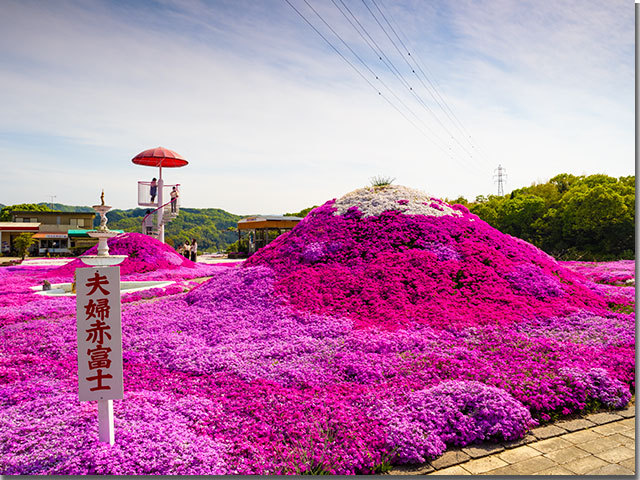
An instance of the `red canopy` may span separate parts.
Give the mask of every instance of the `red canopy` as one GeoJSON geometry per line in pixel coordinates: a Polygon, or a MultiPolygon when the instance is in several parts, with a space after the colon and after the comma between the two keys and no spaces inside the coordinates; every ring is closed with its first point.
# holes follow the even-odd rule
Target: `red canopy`
{"type": "Polygon", "coordinates": [[[168,168],[177,167],[181,167],[187,165],[188,163],[184,158],[174,151],[161,147],[146,150],[133,157],[132,162],[139,165],[168,168]]]}

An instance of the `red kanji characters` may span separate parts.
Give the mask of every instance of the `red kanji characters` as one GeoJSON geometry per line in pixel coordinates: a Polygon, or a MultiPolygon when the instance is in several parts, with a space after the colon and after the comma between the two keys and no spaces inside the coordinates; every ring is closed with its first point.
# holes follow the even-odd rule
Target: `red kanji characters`
{"type": "Polygon", "coordinates": [[[102,276],[96,271],[94,277],[89,279],[86,284],[86,286],[91,288],[87,295],[91,295],[99,289],[105,295],[109,295],[109,291],[108,291],[101,286],[110,284],[107,279],[106,275],[102,276]]]}
{"type": "Polygon", "coordinates": [[[92,328],[87,329],[85,332],[89,334],[86,340],[92,343],[102,345],[104,342],[104,335],[111,341],[111,335],[105,330],[109,330],[112,328],[98,318],[95,323],[90,325],[92,328]]]}
{"type": "Polygon", "coordinates": [[[103,375],[102,370],[98,368],[96,376],[90,377],[86,377],[86,381],[97,381],[97,386],[89,389],[90,391],[105,390],[109,390],[112,388],[106,385],[102,385],[102,379],[109,379],[114,378],[109,374],[103,375]]]}
{"type": "Polygon", "coordinates": [[[107,347],[105,348],[100,344],[94,349],[88,349],[87,352],[91,359],[87,362],[90,370],[101,368],[109,368],[111,364],[111,360],[109,359],[108,354],[112,349],[107,347]]]}
{"type": "Polygon", "coordinates": [[[106,297],[102,299],[98,299],[96,304],[91,298],[88,304],[84,306],[87,317],[86,320],[88,320],[91,318],[96,318],[96,315],[102,320],[104,321],[105,317],[109,317],[110,306],[106,297]]]}

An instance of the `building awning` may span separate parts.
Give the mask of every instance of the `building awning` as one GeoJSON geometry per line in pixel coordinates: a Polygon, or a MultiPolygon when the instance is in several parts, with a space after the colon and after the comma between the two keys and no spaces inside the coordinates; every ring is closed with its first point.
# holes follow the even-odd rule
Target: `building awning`
{"type": "MultiPolygon", "coordinates": [[[[94,231],[95,230],[74,229],[69,229],[68,232],[69,237],[89,237],[88,232],[94,231]]],[[[111,230],[118,233],[124,233],[124,231],[122,230],[111,230]]]]}
{"type": "Polygon", "coordinates": [[[61,239],[68,238],[68,235],[65,233],[59,233],[61,232],[54,233],[40,232],[35,234],[34,234],[32,238],[37,239],[61,239]]]}
{"type": "Polygon", "coordinates": [[[28,232],[37,232],[41,224],[42,223],[36,222],[0,222],[0,231],[28,232]]]}
{"type": "Polygon", "coordinates": [[[247,230],[271,228],[275,229],[280,228],[290,229],[296,226],[302,219],[301,217],[285,216],[273,216],[269,215],[267,216],[257,216],[244,218],[237,222],[238,230],[247,230]]]}

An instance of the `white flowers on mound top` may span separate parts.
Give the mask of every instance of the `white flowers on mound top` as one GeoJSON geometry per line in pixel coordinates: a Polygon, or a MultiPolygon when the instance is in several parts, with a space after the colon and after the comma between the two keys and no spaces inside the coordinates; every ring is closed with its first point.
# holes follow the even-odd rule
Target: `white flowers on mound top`
{"type": "Polygon", "coordinates": [[[334,215],[344,215],[352,207],[356,206],[364,217],[379,215],[383,212],[393,210],[399,211],[411,215],[442,216],[446,215],[457,216],[462,216],[462,212],[453,209],[443,201],[432,197],[421,191],[402,186],[389,185],[378,187],[367,187],[356,190],[347,194],[336,201],[333,205],[337,210],[334,215]]]}

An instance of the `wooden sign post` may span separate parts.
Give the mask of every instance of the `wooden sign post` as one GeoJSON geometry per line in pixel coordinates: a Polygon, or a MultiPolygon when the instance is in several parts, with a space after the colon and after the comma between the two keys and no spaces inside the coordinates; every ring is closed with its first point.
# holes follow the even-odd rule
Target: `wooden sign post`
{"type": "Polygon", "coordinates": [[[121,323],[120,267],[76,268],[78,365],[79,401],[98,401],[99,441],[113,445],[115,439],[114,432],[113,399],[123,399],[123,391],[122,342],[121,323]]]}

